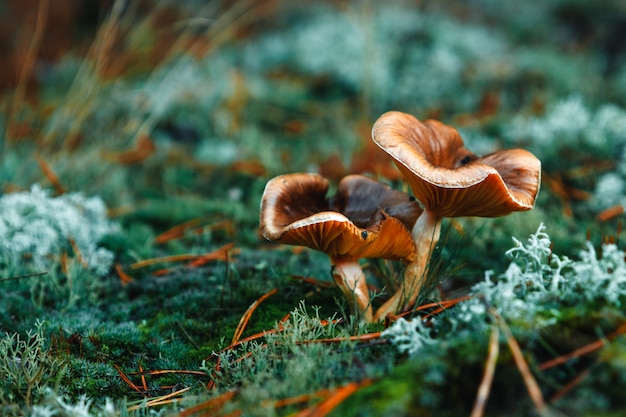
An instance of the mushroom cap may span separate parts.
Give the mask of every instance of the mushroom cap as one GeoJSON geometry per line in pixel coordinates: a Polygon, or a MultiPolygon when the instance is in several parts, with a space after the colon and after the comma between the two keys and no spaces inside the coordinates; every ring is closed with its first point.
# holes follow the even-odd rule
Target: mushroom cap
{"type": "Polygon", "coordinates": [[[484,217],[499,217],[513,212],[532,209],[540,187],[541,162],[531,153],[522,149],[499,151],[483,157],[478,157],[465,148],[463,141],[457,130],[438,121],[428,120],[423,123],[411,115],[394,111],[385,113],[375,122],[372,132],[373,141],[391,156],[409,184],[414,194],[427,210],[435,212],[441,217],[475,216],[484,217]]]}
{"type": "Polygon", "coordinates": [[[359,227],[366,227],[371,223],[381,220],[376,216],[376,212],[382,211],[388,215],[397,219],[409,230],[411,230],[417,218],[421,214],[422,210],[414,198],[402,192],[393,189],[386,185],[362,175],[348,175],[339,182],[335,196],[329,199],[331,210],[342,213],[359,227]]]}
{"type": "Polygon", "coordinates": [[[266,239],[292,245],[300,245],[324,252],[332,258],[341,259],[375,258],[396,259],[411,261],[415,251],[410,232],[412,226],[421,212],[418,203],[402,192],[394,190],[383,184],[363,176],[355,175],[346,177],[339,183],[337,193],[333,198],[325,198],[329,187],[328,180],[316,174],[297,173],[277,176],[267,183],[261,200],[260,229],[266,239]],[[398,218],[391,216],[386,210],[399,214],[398,218]]]}

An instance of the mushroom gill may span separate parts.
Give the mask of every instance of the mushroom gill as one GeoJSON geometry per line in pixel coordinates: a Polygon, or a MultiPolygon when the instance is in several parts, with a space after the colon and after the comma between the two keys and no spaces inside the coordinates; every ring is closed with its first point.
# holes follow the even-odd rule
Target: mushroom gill
{"type": "Polygon", "coordinates": [[[326,253],[331,260],[333,278],[346,297],[355,303],[355,308],[366,320],[371,321],[373,314],[365,277],[358,262],[359,258],[376,258],[395,259],[409,262],[414,260],[414,248],[410,231],[421,210],[418,203],[405,194],[376,181],[360,175],[352,175],[340,180],[335,196],[326,198],[329,186],[327,179],[315,174],[296,173],[278,176],[267,182],[261,201],[260,228],[265,239],[286,244],[305,246],[326,253]]]}

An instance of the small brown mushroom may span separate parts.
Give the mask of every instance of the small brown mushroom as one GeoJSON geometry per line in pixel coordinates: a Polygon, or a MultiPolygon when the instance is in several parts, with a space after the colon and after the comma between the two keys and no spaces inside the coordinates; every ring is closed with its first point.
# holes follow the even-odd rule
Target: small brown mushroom
{"type": "Polygon", "coordinates": [[[413,304],[418,296],[422,281],[426,276],[428,259],[439,238],[442,218],[465,216],[496,217],[533,208],[540,185],[541,162],[527,150],[517,149],[499,151],[483,157],[478,157],[466,149],[462,139],[456,129],[434,120],[421,122],[411,115],[399,112],[389,112],[382,115],[374,124],[372,134],[374,142],[391,156],[411,188],[415,196],[424,206],[424,210],[413,227],[412,233],[416,248],[416,260],[407,267],[403,287],[379,309],[375,319],[381,319],[388,313],[404,309],[413,304]]]}
{"type": "Polygon", "coordinates": [[[421,212],[418,203],[405,194],[376,181],[360,175],[352,175],[344,178],[340,181],[336,195],[331,198],[326,197],[329,185],[326,179],[316,174],[297,173],[282,175],[271,179],[266,185],[261,202],[260,225],[261,232],[266,239],[287,244],[304,246],[324,252],[331,258],[333,279],[347,298],[352,301],[365,321],[372,321],[373,313],[365,276],[358,262],[359,258],[379,258],[403,260],[409,262],[414,261],[414,247],[409,230],[421,212]]]}

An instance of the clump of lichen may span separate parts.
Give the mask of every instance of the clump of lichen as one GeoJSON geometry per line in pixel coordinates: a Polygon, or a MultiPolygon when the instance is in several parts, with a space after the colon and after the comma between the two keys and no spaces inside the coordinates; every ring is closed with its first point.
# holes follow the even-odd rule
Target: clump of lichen
{"type": "Polygon", "coordinates": [[[15,404],[23,403],[28,407],[38,403],[48,389],[58,390],[61,381],[67,369],[67,363],[61,358],[51,353],[44,332],[44,323],[39,321],[35,323],[35,328],[28,330],[23,336],[17,333],[7,334],[0,340],[0,406],[7,407],[7,411],[13,408],[15,404]]]}
{"type": "Polygon", "coordinates": [[[80,257],[86,267],[92,270],[97,277],[107,273],[113,261],[113,253],[99,245],[101,239],[116,230],[116,225],[108,219],[105,203],[98,197],[86,197],[80,193],[74,193],[52,198],[51,192],[34,185],[30,191],[6,194],[0,197],[0,264],[7,266],[31,263],[34,269],[42,270],[57,262],[62,254],[67,253],[80,257]]]}

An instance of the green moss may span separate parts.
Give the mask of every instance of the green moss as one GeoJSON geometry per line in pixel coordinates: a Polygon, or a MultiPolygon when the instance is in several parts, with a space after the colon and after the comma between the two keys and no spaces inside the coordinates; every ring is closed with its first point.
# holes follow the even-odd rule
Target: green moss
{"type": "MultiPolygon", "coordinates": [[[[487,309],[494,306],[509,324],[547,399],[584,371],[589,373],[565,398],[550,405],[570,415],[617,415],[612,411],[624,407],[624,336],[611,340],[598,351],[546,371],[538,371],[539,364],[608,336],[624,323],[624,275],[621,246],[612,252],[600,246],[611,235],[619,241],[622,215],[605,222],[598,220],[599,210],[624,203],[625,147],[624,48],[618,41],[625,18],[617,0],[594,3],[553,0],[534,5],[476,0],[461,2],[454,0],[418,6],[405,2],[387,5],[364,2],[279,5],[268,15],[252,10],[199,10],[194,0],[187,0],[163,10],[159,1],[128,7],[116,25],[115,48],[81,58],[84,46],[62,51],[57,62],[42,54],[18,114],[0,113],[0,192],[5,196],[36,184],[53,194],[54,185],[104,201],[120,228],[94,238],[94,244],[108,252],[133,281],[123,284],[113,267],[95,273],[84,265],[68,240],[94,226],[86,222],[58,241],[50,254],[0,254],[0,341],[38,340],[33,368],[42,363],[47,370],[31,400],[65,415],[70,402],[80,409],[91,408],[78,400],[82,394],[96,401],[91,413],[106,407],[104,397],[112,397],[120,414],[143,397],[123,380],[116,368],[140,385],[139,370],[201,370],[204,362],[207,376],[177,374],[147,375],[148,397],[171,392],[172,388],[193,387],[174,408],[194,405],[236,388],[239,393],[221,411],[253,416],[289,415],[316,403],[317,399],[275,410],[273,401],[369,378],[375,381],[342,403],[333,415],[468,415],[473,404],[485,361],[491,318],[487,309]],[[333,180],[352,172],[369,174],[406,191],[407,185],[396,178],[381,178],[391,163],[372,152],[369,130],[374,119],[391,108],[409,112],[422,119],[434,117],[461,129],[469,149],[481,153],[508,147],[530,148],[542,161],[544,181],[534,210],[495,219],[444,219],[442,238],[431,261],[433,283],[445,281],[423,301],[473,292],[474,298],[456,305],[427,323],[435,343],[416,356],[406,357],[385,341],[303,345],[302,340],[348,336],[382,330],[383,324],[364,326],[351,316],[342,295],[332,284],[329,258],[322,253],[267,243],[258,233],[259,200],[267,180],[279,173],[320,171],[333,180]],[[222,354],[223,369],[215,371],[215,353],[228,346],[243,314],[261,295],[278,290],[255,309],[242,337],[284,326],[282,331],[222,354]],[[133,270],[134,262],[170,255],[207,253],[234,242],[228,261],[212,261],[198,268],[167,262],[133,270]],[[543,222],[552,241],[534,262],[523,256],[511,259],[504,252],[536,231],[543,222]],[[154,152],[139,161],[116,160],[145,134],[154,144],[154,152]],[[200,220],[200,227],[162,244],[154,240],[164,231],[193,219],[200,220]],[[559,260],[569,264],[562,272],[570,284],[550,288],[559,260]],[[20,139],[6,136],[12,121],[25,122],[20,139]],[[39,318],[48,324],[34,339],[25,337],[39,318]],[[180,36],[176,51],[163,58],[172,36],[180,36]],[[43,173],[43,159],[57,175],[59,184],[43,173]],[[331,316],[339,320],[326,328],[318,322],[331,316]],[[67,399],[43,395],[48,386],[67,399]],[[204,22],[210,22],[211,39],[203,38],[204,22]],[[203,388],[211,377],[217,385],[210,393],[203,388]],[[313,285],[295,277],[319,279],[323,285],[313,285]],[[186,49],[192,34],[195,50],[186,49]]],[[[486,415],[527,415],[535,412],[503,339],[486,415]]],[[[4,376],[0,400],[3,414],[27,415],[25,391],[4,376]]],[[[364,261],[368,281],[382,288],[402,275],[400,262],[364,261]]],[[[49,225],[23,222],[32,242],[42,242],[49,225]]],[[[1,93],[0,108],[12,110],[14,89],[1,93]]],[[[19,220],[3,209],[0,229],[19,220]]],[[[23,243],[11,236],[2,242],[12,249],[23,243]]],[[[15,365],[15,357],[3,355],[4,364],[15,365]]],[[[8,67],[22,67],[7,57],[8,67]]],[[[141,409],[137,415],[162,411],[141,409]]]]}

